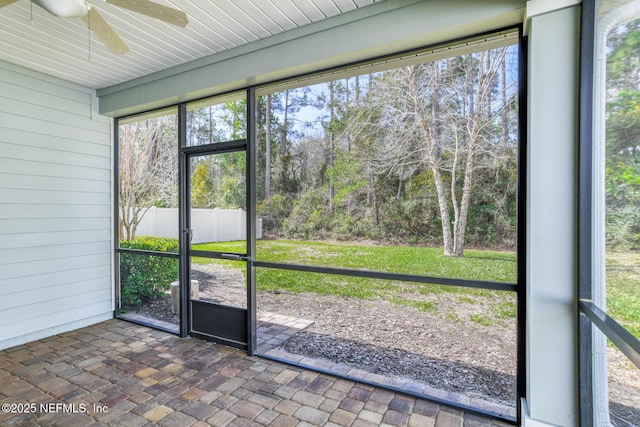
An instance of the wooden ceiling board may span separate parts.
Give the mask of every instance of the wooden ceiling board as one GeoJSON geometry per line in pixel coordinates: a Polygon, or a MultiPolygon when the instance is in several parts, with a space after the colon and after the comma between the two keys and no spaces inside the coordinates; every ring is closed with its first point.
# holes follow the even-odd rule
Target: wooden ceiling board
{"type": "Polygon", "coordinates": [[[27,0],[19,0],[0,9],[0,59],[91,88],[97,89],[121,83],[162,70],[216,54],[346,12],[385,0],[153,0],[163,5],[180,9],[186,13],[189,20],[187,27],[183,28],[97,0],[88,0],[131,49],[130,53],[122,55],[112,54],[79,18],[67,19],[54,16],[27,0]]]}

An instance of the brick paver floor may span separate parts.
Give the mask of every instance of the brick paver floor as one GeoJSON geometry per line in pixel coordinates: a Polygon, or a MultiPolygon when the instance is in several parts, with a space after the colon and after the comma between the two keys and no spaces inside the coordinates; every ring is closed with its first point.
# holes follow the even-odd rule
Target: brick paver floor
{"type": "Polygon", "coordinates": [[[106,322],[12,348],[0,352],[0,426],[94,426],[105,425],[130,427],[155,425],[184,427],[193,426],[354,426],[508,426],[502,422],[481,417],[419,399],[258,358],[250,357],[243,351],[191,338],[183,339],[164,332],[115,319],[106,322]]]}

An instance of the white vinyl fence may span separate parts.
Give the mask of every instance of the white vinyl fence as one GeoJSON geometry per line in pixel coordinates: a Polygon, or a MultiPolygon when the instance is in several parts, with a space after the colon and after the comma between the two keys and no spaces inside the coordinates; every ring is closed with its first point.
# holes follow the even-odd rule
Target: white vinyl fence
{"type": "MultiPolygon", "coordinates": [[[[241,209],[191,209],[191,227],[193,231],[192,244],[200,243],[246,240],[246,212],[241,209]]],[[[178,238],[178,208],[163,208],[151,207],[144,215],[137,228],[136,236],[149,235],[159,237],[178,238]]],[[[262,219],[256,219],[256,238],[262,238],[262,219]]]]}

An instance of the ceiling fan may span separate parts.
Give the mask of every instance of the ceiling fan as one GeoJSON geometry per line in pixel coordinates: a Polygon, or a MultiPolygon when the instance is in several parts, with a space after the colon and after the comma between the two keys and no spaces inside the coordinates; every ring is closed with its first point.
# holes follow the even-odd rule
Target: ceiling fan
{"type": "MultiPolygon", "coordinates": [[[[130,52],[129,48],[97,10],[95,6],[83,0],[30,0],[55,16],[66,18],[82,18],[89,28],[103,43],[112,53],[123,54],[130,52]]],[[[162,5],[149,0],[101,0],[108,3],[185,28],[189,20],[183,11],[162,5]]],[[[13,3],[19,0],[0,0],[0,8],[13,3]]]]}

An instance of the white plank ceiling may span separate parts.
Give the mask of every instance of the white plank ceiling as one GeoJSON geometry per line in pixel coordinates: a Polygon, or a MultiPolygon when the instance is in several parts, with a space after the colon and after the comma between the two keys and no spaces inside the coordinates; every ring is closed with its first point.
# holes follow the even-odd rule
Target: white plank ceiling
{"type": "Polygon", "coordinates": [[[60,18],[52,15],[28,0],[21,0],[0,9],[0,59],[91,88],[103,88],[230,49],[383,0],[154,0],[158,3],[183,10],[188,15],[189,23],[185,29],[96,0],[90,1],[130,48],[131,52],[124,55],[111,54],[79,18],[60,18]]]}

